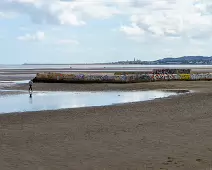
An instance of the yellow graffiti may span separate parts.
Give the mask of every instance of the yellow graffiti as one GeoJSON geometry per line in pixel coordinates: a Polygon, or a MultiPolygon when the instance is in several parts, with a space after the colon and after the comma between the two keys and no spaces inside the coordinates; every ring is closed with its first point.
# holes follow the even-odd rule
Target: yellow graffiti
{"type": "Polygon", "coordinates": [[[190,80],[191,78],[190,74],[180,74],[180,80],[190,80]]]}

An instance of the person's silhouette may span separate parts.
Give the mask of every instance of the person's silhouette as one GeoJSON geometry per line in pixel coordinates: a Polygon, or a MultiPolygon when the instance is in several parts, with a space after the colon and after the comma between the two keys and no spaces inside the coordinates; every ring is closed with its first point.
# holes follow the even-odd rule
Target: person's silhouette
{"type": "Polygon", "coordinates": [[[31,91],[32,93],[33,88],[32,90],[33,81],[31,79],[29,82],[29,93],[31,91]]]}

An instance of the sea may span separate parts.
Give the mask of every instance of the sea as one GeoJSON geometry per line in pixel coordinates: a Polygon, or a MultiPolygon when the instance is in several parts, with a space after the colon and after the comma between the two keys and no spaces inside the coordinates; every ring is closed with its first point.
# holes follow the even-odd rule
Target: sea
{"type": "Polygon", "coordinates": [[[52,65],[1,65],[0,63],[0,69],[10,69],[8,70],[15,69],[22,69],[20,70],[29,69],[71,69],[69,68],[76,69],[82,69],[84,70],[89,69],[87,70],[94,69],[103,69],[101,68],[108,69],[112,69],[116,68],[120,70],[123,69],[123,70],[128,69],[134,70],[133,69],[133,68],[136,70],[140,68],[141,69],[148,68],[146,69],[155,68],[181,68],[183,69],[188,68],[193,69],[191,68],[202,69],[212,69],[212,65],[140,65],[138,64],[134,65],[130,64],[126,65],[118,64],[120,65],[110,64],[75,64],[59,65],[61,64],[55,65],[56,64],[52,65]]]}

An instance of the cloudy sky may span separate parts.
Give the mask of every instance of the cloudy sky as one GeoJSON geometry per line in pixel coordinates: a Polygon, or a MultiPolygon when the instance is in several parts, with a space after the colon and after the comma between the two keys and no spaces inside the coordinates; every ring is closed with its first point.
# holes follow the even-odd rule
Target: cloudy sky
{"type": "Polygon", "coordinates": [[[212,0],[0,0],[0,45],[1,59],[0,64],[17,63],[78,63],[107,62],[121,60],[131,60],[135,57],[142,60],[153,60],[165,57],[177,57],[185,55],[212,55],[211,41],[212,29],[212,0]]]}

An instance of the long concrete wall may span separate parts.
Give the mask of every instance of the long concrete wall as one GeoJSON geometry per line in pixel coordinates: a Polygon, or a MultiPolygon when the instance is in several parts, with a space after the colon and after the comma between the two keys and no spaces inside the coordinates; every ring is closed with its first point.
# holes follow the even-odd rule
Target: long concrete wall
{"type": "Polygon", "coordinates": [[[78,83],[76,82],[83,83],[111,83],[132,83],[141,82],[162,81],[172,81],[176,80],[180,81],[187,81],[208,80],[212,80],[212,73],[208,73],[204,74],[203,73],[199,74],[135,74],[119,75],[109,74],[111,75],[103,74],[86,74],[82,73],[76,74],[72,74],[66,73],[68,74],[56,73],[38,73],[34,79],[34,82],[69,82],[73,82],[78,83]]]}

